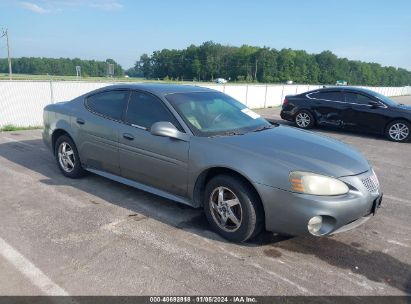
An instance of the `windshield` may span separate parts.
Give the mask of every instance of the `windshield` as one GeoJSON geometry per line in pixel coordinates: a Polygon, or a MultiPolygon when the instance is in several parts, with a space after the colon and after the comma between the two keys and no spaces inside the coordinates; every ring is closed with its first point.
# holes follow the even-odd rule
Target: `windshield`
{"type": "Polygon", "coordinates": [[[241,103],[227,95],[219,92],[192,92],[188,93],[176,93],[167,95],[166,98],[180,115],[196,136],[236,135],[254,131],[258,131],[272,127],[270,123],[251,110],[241,103]]]}

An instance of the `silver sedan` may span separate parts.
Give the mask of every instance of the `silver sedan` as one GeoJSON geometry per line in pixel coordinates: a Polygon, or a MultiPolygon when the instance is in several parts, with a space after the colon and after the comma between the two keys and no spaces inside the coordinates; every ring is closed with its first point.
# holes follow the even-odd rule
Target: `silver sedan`
{"type": "Polygon", "coordinates": [[[282,125],[273,125],[239,102],[224,94],[213,90],[192,86],[152,84],[110,86],[85,94],[71,101],[50,105],[44,109],[44,124],[43,139],[55,156],[61,172],[67,177],[76,178],[91,172],[140,189],[198,208],[203,208],[211,227],[225,238],[239,242],[251,239],[264,229],[282,234],[323,236],[353,228],[364,222],[375,214],[381,202],[382,195],[377,177],[367,161],[361,154],[349,146],[326,137],[282,125]]]}

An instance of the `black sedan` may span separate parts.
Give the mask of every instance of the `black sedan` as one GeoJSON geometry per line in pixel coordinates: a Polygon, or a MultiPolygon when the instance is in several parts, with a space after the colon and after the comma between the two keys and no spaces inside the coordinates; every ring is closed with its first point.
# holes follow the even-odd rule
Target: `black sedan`
{"type": "Polygon", "coordinates": [[[338,127],[350,130],[360,131],[378,134],[384,134],[388,139],[398,142],[406,142],[410,140],[411,120],[411,106],[399,104],[385,96],[367,89],[350,87],[330,87],[306,92],[298,95],[286,96],[282,106],[281,117],[282,119],[295,122],[298,127],[305,129],[309,129],[316,125],[320,125],[338,127]]]}

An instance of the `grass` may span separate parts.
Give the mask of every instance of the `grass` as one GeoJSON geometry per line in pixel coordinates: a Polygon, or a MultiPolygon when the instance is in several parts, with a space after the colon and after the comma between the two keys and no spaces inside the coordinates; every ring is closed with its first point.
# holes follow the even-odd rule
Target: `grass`
{"type": "MultiPolygon", "coordinates": [[[[13,74],[12,77],[13,80],[38,80],[47,81],[51,80],[56,81],[77,81],[77,76],[66,76],[46,75],[42,75],[20,74],[13,74]]],[[[145,78],[137,78],[115,77],[111,78],[107,77],[83,77],[78,80],[83,81],[92,81],[111,82],[115,81],[130,82],[136,82],[143,81],[145,78]]],[[[0,73],[0,80],[9,80],[9,75],[4,73],[0,73]]]]}
{"type": "MultiPolygon", "coordinates": [[[[79,78],[78,80],[76,76],[44,75],[20,74],[12,74],[12,80],[50,81],[50,80],[55,81],[86,81],[109,82],[155,82],[178,83],[192,83],[194,82],[186,81],[162,80],[148,80],[142,77],[83,77],[79,78]]],[[[0,73],[0,80],[9,80],[9,75],[5,73],[0,73]]]]}
{"type": "MultiPolygon", "coordinates": [[[[142,77],[111,77],[113,78],[105,77],[83,77],[78,80],[81,81],[86,81],[109,82],[153,82],[168,83],[191,84],[216,84],[212,82],[198,82],[188,81],[166,80],[158,80],[152,79],[148,80],[142,77]]],[[[47,75],[43,75],[21,74],[13,74],[12,77],[13,80],[18,80],[41,81],[77,81],[77,76],[69,76],[47,75]]],[[[9,75],[6,73],[0,73],[0,80],[9,80],[9,75]]]]}
{"type": "Polygon", "coordinates": [[[18,126],[11,124],[7,124],[0,128],[1,133],[2,132],[13,131],[32,130],[37,129],[41,129],[44,127],[40,126],[30,126],[24,127],[18,126]]]}

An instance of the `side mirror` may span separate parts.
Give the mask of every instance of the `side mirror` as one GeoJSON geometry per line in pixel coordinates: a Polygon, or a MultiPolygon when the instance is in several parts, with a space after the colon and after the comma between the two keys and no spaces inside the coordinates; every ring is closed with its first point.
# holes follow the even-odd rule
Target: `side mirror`
{"type": "Polygon", "coordinates": [[[381,104],[379,102],[375,101],[369,101],[368,105],[369,104],[372,108],[377,108],[381,107],[381,104]]]}
{"type": "Polygon", "coordinates": [[[189,136],[185,133],[179,131],[173,124],[169,122],[161,121],[162,122],[157,122],[152,125],[150,129],[151,134],[155,135],[156,136],[160,136],[172,138],[184,141],[188,141],[189,140],[189,136]]]}

